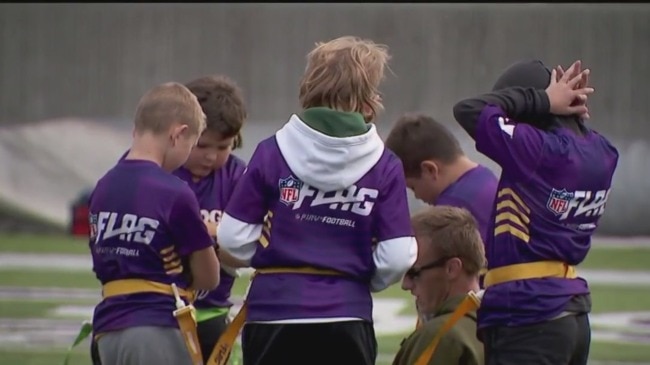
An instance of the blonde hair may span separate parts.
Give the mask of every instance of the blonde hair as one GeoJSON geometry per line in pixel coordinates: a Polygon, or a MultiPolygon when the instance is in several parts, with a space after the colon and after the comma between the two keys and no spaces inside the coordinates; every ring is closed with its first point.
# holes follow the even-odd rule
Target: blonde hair
{"type": "Polygon", "coordinates": [[[187,124],[190,132],[194,134],[200,134],[205,129],[206,125],[205,116],[195,95],[186,87],[179,83],[174,82],[170,82],[156,86],[149,90],[143,95],[138,104],[134,120],[135,128],[138,132],[148,131],[158,134],[167,131],[173,122],[187,124]]]}
{"type": "Polygon", "coordinates": [[[478,275],[479,271],[486,265],[485,253],[483,244],[476,221],[470,212],[465,209],[448,206],[431,206],[413,215],[411,219],[413,228],[418,239],[426,239],[424,244],[433,246],[440,258],[445,257],[449,258],[456,257],[462,261],[464,271],[470,275],[478,275]]]}
{"type": "Polygon", "coordinates": [[[316,43],[316,47],[307,55],[307,66],[300,84],[299,98],[301,105],[304,109],[312,107],[327,107],[342,111],[363,113],[364,106],[370,107],[371,113],[370,119],[374,118],[383,108],[380,94],[378,90],[379,85],[384,78],[390,56],[386,45],[373,43],[373,41],[351,36],[344,36],[325,43],[316,43]]]}

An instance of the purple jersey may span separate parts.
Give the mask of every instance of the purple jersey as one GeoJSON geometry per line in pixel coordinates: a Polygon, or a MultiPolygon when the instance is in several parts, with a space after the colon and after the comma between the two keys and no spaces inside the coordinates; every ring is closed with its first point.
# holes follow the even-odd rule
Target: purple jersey
{"type": "MultiPolygon", "coordinates": [[[[214,223],[219,223],[221,215],[234,189],[246,166],[245,162],[231,154],[225,165],[212,173],[196,182],[192,180],[191,172],[182,167],[176,170],[173,174],[186,181],[198,199],[201,215],[204,221],[208,221],[214,223]]],[[[229,300],[234,282],[235,278],[222,269],[220,273],[220,282],[217,288],[211,292],[199,291],[194,306],[197,308],[225,308],[233,305],[229,300]]]]}
{"type": "MultiPolygon", "coordinates": [[[[515,264],[548,260],[560,261],[576,266],[582,262],[590,249],[591,237],[605,208],[618,158],[618,152],[605,138],[591,130],[584,136],[578,136],[564,127],[545,132],[526,124],[510,122],[500,107],[489,105],[482,110],[477,124],[475,136],[477,150],[497,162],[502,168],[491,230],[495,233],[486,241],[486,254],[489,269],[515,264]]],[[[572,297],[590,293],[585,279],[545,278],[507,282],[489,287],[484,295],[479,314],[479,327],[525,325],[550,319],[564,311],[572,297]]]]}
{"type": "MultiPolygon", "coordinates": [[[[189,254],[213,245],[201,217],[196,197],[184,182],[163,170],[153,162],[141,160],[121,160],[99,180],[92,194],[89,207],[91,232],[90,245],[93,261],[93,270],[102,284],[121,279],[143,279],[166,284],[174,283],[183,290],[189,286],[186,273],[190,268],[185,266],[189,254]]],[[[139,293],[107,298],[101,301],[94,310],[93,325],[95,333],[99,333],[140,326],[177,327],[177,322],[171,313],[176,309],[173,297],[154,293],[139,293]]]]}
{"type": "Polygon", "coordinates": [[[248,294],[248,321],[303,321],[358,319],[372,321],[372,303],[371,290],[381,290],[397,281],[415,260],[416,248],[410,225],[405,182],[401,162],[393,153],[384,148],[374,126],[366,126],[360,114],[338,112],[319,108],[312,113],[327,121],[327,127],[346,123],[362,130],[361,134],[345,138],[330,137],[314,130],[294,115],[283,129],[258,145],[226,209],[218,234],[220,241],[228,232],[230,252],[236,254],[238,244],[232,242],[250,242],[246,238],[234,239],[241,231],[259,229],[260,234],[252,234],[259,242],[250,253],[252,268],[310,267],[338,271],[342,276],[299,274],[261,274],[255,277],[248,294]],[[236,229],[226,227],[225,220],[243,226],[236,229]]]}
{"type": "Polygon", "coordinates": [[[489,223],[492,219],[492,214],[497,188],[498,180],[492,171],[481,165],[480,165],[468,171],[441,193],[435,201],[433,205],[445,205],[463,208],[469,211],[477,221],[483,242],[487,241],[489,223]]]}

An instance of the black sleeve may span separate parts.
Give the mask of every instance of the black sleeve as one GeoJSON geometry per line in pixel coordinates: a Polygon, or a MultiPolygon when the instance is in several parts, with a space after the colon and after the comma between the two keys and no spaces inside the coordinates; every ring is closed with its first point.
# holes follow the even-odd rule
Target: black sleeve
{"type": "Polygon", "coordinates": [[[550,109],[550,103],[545,90],[532,88],[513,87],[463,100],[454,105],[453,111],[455,119],[468,134],[473,138],[479,116],[486,105],[490,104],[498,106],[510,117],[514,119],[525,116],[542,116],[548,114],[550,109]]]}

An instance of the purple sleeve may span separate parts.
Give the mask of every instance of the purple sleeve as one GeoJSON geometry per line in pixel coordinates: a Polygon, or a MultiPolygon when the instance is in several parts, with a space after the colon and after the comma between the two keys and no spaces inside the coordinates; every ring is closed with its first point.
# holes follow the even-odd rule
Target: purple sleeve
{"type": "Polygon", "coordinates": [[[177,246],[178,252],[181,256],[186,256],[192,253],[212,246],[213,242],[202,219],[197,199],[193,192],[188,187],[180,192],[174,202],[169,215],[169,223],[170,229],[173,239],[177,246]]]}
{"type": "Polygon", "coordinates": [[[232,170],[234,170],[231,176],[233,189],[234,191],[234,187],[236,187],[240,180],[246,170],[247,166],[246,165],[242,163],[243,164],[236,164],[235,168],[232,170]]]}
{"type": "Polygon", "coordinates": [[[268,210],[267,195],[266,193],[268,189],[263,174],[263,157],[259,145],[253,154],[247,167],[242,173],[241,177],[237,183],[227,205],[224,213],[243,222],[251,224],[262,224],[268,210]]]}
{"type": "Polygon", "coordinates": [[[413,236],[413,232],[411,226],[407,195],[407,190],[401,162],[395,157],[391,162],[391,166],[385,177],[383,186],[381,188],[377,202],[375,224],[375,238],[380,242],[396,238],[413,236]]]}
{"type": "Polygon", "coordinates": [[[489,105],[484,108],[480,114],[475,137],[477,150],[496,162],[507,173],[514,174],[522,178],[530,177],[539,165],[542,157],[545,141],[543,132],[527,124],[519,123],[509,120],[502,109],[496,106],[489,105]]]}

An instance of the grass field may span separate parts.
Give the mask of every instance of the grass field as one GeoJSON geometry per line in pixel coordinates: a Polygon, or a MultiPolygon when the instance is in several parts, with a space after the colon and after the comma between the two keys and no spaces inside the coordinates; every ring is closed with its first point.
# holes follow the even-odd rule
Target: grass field
{"type": "MultiPolygon", "coordinates": [[[[0,287],[11,288],[76,288],[99,289],[92,272],[83,270],[69,271],[59,269],[35,268],[0,268],[0,287]]],[[[591,284],[593,300],[593,316],[600,316],[614,312],[650,312],[650,282],[644,288],[616,285],[591,284]]],[[[23,299],[19,300],[3,295],[0,299],[0,319],[71,318],[53,311],[62,306],[78,305],[91,307],[96,300],[87,298],[62,298],[52,297],[23,299]]],[[[86,242],[63,236],[0,235],[0,255],[4,253],[55,253],[88,255],[86,242]]],[[[650,276],[650,246],[646,247],[620,248],[595,247],[582,267],[595,270],[648,271],[650,276]]],[[[5,346],[0,340],[0,365],[55,365],[62,364],[66,346],[60,345],[35,349],[24,346],[5,346]]],[[[633,344],[620,340],[603,340],[596,337],[592,343],[591,359],[603,362],[612,361],[629,361],[650,363],[650,342],[633,344]]],[[[408,331],[385,334],[378,337],[380,353],[377,364],[389,364],[401,341],[408,331]]],[[[376,296],[377,302],[399,299],[404,303],[394,316],[414,316],[410,296],[394,286],[376,296]]],[[[70,365],[90,365],[87,343],[82,343],[73,353],[70,365]]],[[[619,330],[640,333],[650,340],[650,331],[642,326],[631,327],[619,322],[619,330]]],[[[242,278],[236,282],[233,294],[241,297],[249,279],[242,278]]],[[[608,324],[592,320],[594,331],[607,329],[608,324]]],[[[0,334],[11,331],[0,322],[0,334]]],[[[76,319],[80,322],[85,318],[77,314],[76,319]]]]}

